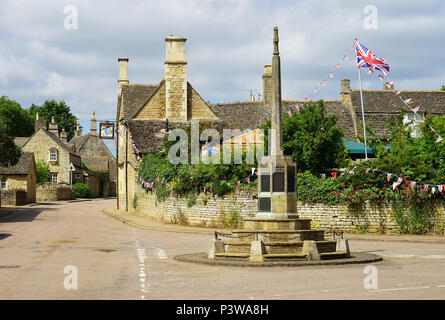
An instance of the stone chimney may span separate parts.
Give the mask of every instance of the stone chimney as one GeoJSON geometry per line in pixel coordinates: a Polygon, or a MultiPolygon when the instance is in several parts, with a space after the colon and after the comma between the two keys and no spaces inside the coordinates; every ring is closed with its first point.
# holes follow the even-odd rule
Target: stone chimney
{"type": "Polygon", "coordinates": [[[350,83],[350,79],[342,79],[341,82],[340,96],[340,100],[344,103],[348,105],[352,105],[351,97],[350,93],[351,93],[350,83]]]}
{"type": "Polygon", "coordinates": [[[81,131],[79,123],[77,120],[76,124],[75,137],[78,137],[82,135],[82,129],[81,131]]]}
{"type": "Polygon", "coordinates": [[[51,119],[51,123],[49,125],[49,132],[53,133],[54,134],[58,137],[59,137],[58,126],[56,122],[55,123],[55,119],[53,116],[51,119]]]}
{"type": "Polygon", "coordinates": [[[46,120],[40,120],[39,118],[39,114],[37,113],[36,112],[35,128],[35,132],[36,132],[40,129],[42,128],[46,130],[47,126],[46,128],[46,120]]]}
{"type": "Polygon", "coordinates": [[[93,110],[92,115],[90,121],[90,131],[95,132],[97,131],[97,121],[95,116],[95,112],[93,110]]]}
{"type": "Polygon", "coordinates": [[[386,90],[384,91],[389,90],[387,91],[391,90],[394,90],[394,82],[384,82],[383,85],[383,90],[386,90]],[[388,84],[390,84],[389,86],[388,88],[388,84]]]}
{"type": "Polygon", "coordinates": [[[263,77],[262,75],[263,83],[263,100],[264,106],[269,107],[271,107],[272,99],[272,70],[271,65],[265,65],[264,70],[263,77]]]}
{"type": "Polygon", "coordinates": [[[60,139],[65,143],[67,143],[67,131],[66,133],[65,128],[62,128],[62,130],[60,134],[60,139]]]}
{"type": "Polygon", "coordinates": [[[128,63],[129,59],[127,58],[118,58],[119,68],[119,75],[118,84],[120,85],[124,83],[129,83],[128,76],[128,63]]]}
{"type": "Polygon", "coordinates": [[[166,108],[165,113],[167,119],[172,120],[187,121],[187,72],[186,49],[186,38],[176,37],[172,35],[165,39],[166,45],[165,77],[165,84],[166,92],[165,96],[166,108]]]}

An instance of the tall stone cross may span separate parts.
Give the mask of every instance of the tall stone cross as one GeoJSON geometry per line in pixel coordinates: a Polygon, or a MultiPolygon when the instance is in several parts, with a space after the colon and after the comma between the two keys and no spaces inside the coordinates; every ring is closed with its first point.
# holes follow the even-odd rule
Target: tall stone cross
{"type": "Polygon", "coordinates": [[[296,166],[291,157],[284,155],[282,145],[282,112],[281,89],[280,59],[278,47],[279,40],[278,35],[278,28],[275,26],[273,40],[274,48],[272,60],[272,101],[271,128],[270,147],[271,145],[270,155],[264,157],[259,165],[258,190],[258,199],[259,207],[255,218],[264,219],[288,219],[297,217],[296,192],[296,186],[295,182],[296,172],[296,166]]]}
{"type": "Polygon", "coordinates": [[[271,127],[272,131],[271,148],[271,155],[283,155],[282,142],[282,111],[281,88],[281,80],[280,59],[278,45],[279,41],[278,32],[278,27],[274,27],[274,35],[273,40],[274,48],[272,60],[272,102],[271,127]]]}

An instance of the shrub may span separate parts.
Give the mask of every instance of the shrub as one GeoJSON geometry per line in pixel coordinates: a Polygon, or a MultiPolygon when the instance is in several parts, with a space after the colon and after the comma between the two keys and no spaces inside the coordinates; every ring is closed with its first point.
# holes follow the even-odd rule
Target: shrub
{"type": "Polygon", "coordinates": [[[132,205],[135,210],[137,207],[137,203],[138,197],[137,199],[137,194],[135,194],[133,198],[132,205]]]}
{"type": "Polygon", "coordinates": [[[398,232],[402,234],[424,234],[428,232],[431,228],[430,215],[431,209],[429,203],[420,205],[416,203],[411,203],[408,207],[395,204],[393,204],[393,214],[398,228],[398,232]]]}
{"type": "Polygon", "coordinates": [[[83,183],[77,182],[73,184],[74,193],[76,198],[87,198],[91,196],[90,190],[88,185],[83,183]]]}
{"type": "Polygon", "coordinates": [[[50,171],[48,165],[42,160],[40,160],[36,162],[36,168],[37,180],[37,184],[41,184],[50,181],[50,171]]]}

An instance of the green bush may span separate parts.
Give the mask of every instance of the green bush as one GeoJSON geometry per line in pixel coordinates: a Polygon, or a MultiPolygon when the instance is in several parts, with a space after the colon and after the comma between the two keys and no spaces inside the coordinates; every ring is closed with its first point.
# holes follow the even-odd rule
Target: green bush
{"type": "Polygon", "coordinates": [[[91,195],[90,190],[88,185],[83,183],[77,182],[73,184],[74,193],[76,198],[89,198],[91,195]]]}
{"type": "Polygon", "coordinates": [[[431,209],[429,203],[420,205],[416,203],[411,203],[408,207],[404,206],[393,204],[393,214],[398,228],[398,232],[402,234],[425,234],[432,228],[430,220],[431,209]]]}
{"type": "Polygon", "coordinates": [[[48,165],[42,160],[40,160],[36,162],[36,168],[37,180],[37,184],[41,184],[50,181],[50,171],[48,165]]]}

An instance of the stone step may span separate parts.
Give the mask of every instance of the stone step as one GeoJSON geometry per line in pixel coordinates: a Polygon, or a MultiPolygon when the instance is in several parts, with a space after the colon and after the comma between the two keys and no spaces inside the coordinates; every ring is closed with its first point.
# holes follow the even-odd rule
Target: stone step
{"type": "Polygon", "coordinates": [[[340,251],[338,252],[332,252],[320,253],[320,259],[323,260],[340,259],[348,258],[348,253],[345,251],[340,251]]]}
{"type": "Polygon", "coordinates": [[[251,247],[251,241],[225,241],[223,242],[224,246],[224,249],[226,253],[250,253],[251,247]]]}
{"type": "Polygon", "coordinates": [[[248,253],[215,253],[215,259],[233,259],[242,260],[246,259],[250,257],[250,252],[248,253]]]}
{"type": "Polygon", "coordinates": [[[324,230],[257,230],[253,231],[249,230],[233,230],[232,232],[236,240],[241,241],[255,240],[255,234],[259,235],[258,236],[258,240],[261,240],[265,242],[284,241],[302,241],[307,240],[324,241],[324,230]]]}
{"type": "MultiPolygon", "coordinates": [[[[304,241],[272,241],[270,242],[264,242],[267,253],[273,254],[286,253],[300,253],[302,249],[304,241]]],[[[251,241],[223,241],[225,253],[250,253],[251,247],[251,241]]],[[[336,248],[336,241],[324,240],[326,241],[316,241],[317,248],[319,253],[331,252],[335,252],[336,248]]]]}
{"type": "Polygon", "coordinates": [[[301,260],[299,261],[308,259],[306,258],[308,257],[304,254],[298,253],[285,253],[283,254],[264,254],[263,257],[265,261],[268,260],[301,260]]]}
{"type": "Polygon", "coordinates": [[[243,226],[244,230],[309,230],[311,227],[311,219],[266,219],[251,218],[247,219],[244,219],[243,226]]]}

